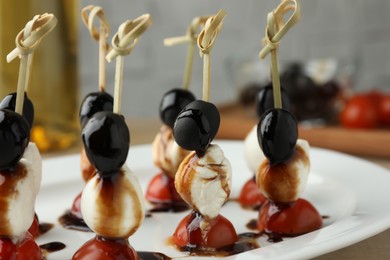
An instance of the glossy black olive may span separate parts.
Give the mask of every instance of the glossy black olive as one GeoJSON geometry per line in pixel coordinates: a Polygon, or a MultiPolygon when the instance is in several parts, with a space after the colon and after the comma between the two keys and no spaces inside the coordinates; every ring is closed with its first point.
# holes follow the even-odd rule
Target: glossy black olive
{"type": "Polygon", "coordinates": [[[259,122],[257,130],[258,140],[264,154],[272,164],[282,163],[285,162],[293,155],[298,136],[298,131],[297,122],[294,116],[289,111],[281,109],[270,109],[263,114],[259,122]]]}
{"type": "Polygon", "coordinates": [[[163,123],[173,128],[176,119],[178,115],[183,109],[188,104],[195,100],[194,95],[189,91],[182,89],[173,89],[164,94],[159,107],[160,117],[163,123]]]}
{"type": "Polygon", "coordinates": [[[107,111],[102,111],[94,114],[87,122],[82,131],[82,138],[87,156],[90,161],[98,171],[101,176],[110,176],[115,173],[118,172],[125,162],[128,154],[130,141],[130,133],[123,116],[107,111]]]}
{"type": "MultiPolygon", "coordinates": [[[[256,112],[259,118],[260,117],[261,117],[264,112],[269,109],[274,108],[274,104],[273,91],[272,82],[264,87],[257,93],[255,101],[256,105],[256,112]]],[[[283,87],[281,88],[282,102],[282,108],[286,110],[291,111],[291,103],[286,91],[285,91],[283,87]]]]}
{"type": "Polygon", "coordinates": [[[85,127],[84,126],[89,119],[97,112],[104,111],[108,111],[112,112],[113,110],[113,97],[109,94],[106,92],[92,92],[87,95],[82,102],[79,114],[81,127],[85,127]]]}
{"type": "Polygon", "coordinates": [[[30,129],[27,120],[22,116],[10,110],[0,109],[0,170],[8,170],[13,169],[23,155],[26,147],[27,147],[30,133],[30,129]]]}
{"type": "Polygon", "coordinates": [[[218,109],[214,104],[200,100],[196,100],[186,106],[178,116],[174,126],[174,138],[178,145],[187,150],[195,150],[199,154],[203,154],[212,140],[213,140],[218,131],[220,123],[220,115],[218,109]]]}
{"type": "MultiPolygon", "coordinates": [[[[29,98],[28,97],[26,91],[24,94],[23,113],[23,115],[27,121],[31,130],[31,126],[32,127],[34,119],[34,108],[33,104],[29,98]]],[[[0,103],[0,109],[7,109],[13,111],[15,111],[16,101],[16,94],[15,92],[9,94],[3,98],[3,99],[0,103]]]]}

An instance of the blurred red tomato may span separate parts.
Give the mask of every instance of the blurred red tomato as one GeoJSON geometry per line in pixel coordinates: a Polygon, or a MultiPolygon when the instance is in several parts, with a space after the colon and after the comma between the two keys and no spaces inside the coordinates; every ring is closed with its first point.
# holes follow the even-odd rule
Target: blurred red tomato
{"type": "Polygon", "coordinates": [[[360,95],[366,96],[372,100],[374,103],[375,101],[375,105],[378,105],[381,100],[383,96],[383,93],[378,90],[372,90],[370,91],[362,94],[360,95]]]}
{"type": "Polygon", "coordinates": [[[379,116],[381,124],[390,125],[390,95],[384,95],[381,99],[379,103],[378,110],[379,108],[379,116]]]}
{"type": "Polygon", "coordinates": [[[379,115],[376,102],[374,101],[375,99],[366,95],[356,95],[349,100],[344,108],[341,113],[340,118],[341,124],[346,127],[351,128],[362,128],[369,129],[377,127],[379,123],[379,115]]]}

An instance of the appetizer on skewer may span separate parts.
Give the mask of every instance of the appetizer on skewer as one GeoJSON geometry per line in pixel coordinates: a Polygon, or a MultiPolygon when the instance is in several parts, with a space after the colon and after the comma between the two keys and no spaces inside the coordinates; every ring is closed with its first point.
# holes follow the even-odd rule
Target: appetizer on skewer
{"type": "Polygon", "coordinates": [[[21,60],[20,65],[18,84],[16,93],[9,94],[0,104],[0,146],[2,147],[0,155],[0,174],[1,178],[0,189],[0,259],[42,259],[42,252],[34,240],[34,236],[39,236],[38,220],[34,212],[35,200],[40,188],[41,174],[41,157],[35,144],[29,142],[30,132],[33,120],[33,106],[30,100],[25,100],[32,60],[31,55],[38,45],[42,38],[55,28],[57,20],[52,14],[36,15],[16,37],[17,48],[10,52],[7,57],[8,63],[19,56],[21,60]]]}
{"type": "MultiPolygon", "coordinates": [[[[260,191],[257,186],[255,177],[258,167],[261,163],[265,157],[261,149],[258,144],[257,129],[257,123],[248,134],[245,139],[244,144],[244,151],[245,159],[249,168],[254,175],[253,178],[249,179],[244,185],[241,190],[238,200],[242,207],[247,208],[258,210],[261,206],[266,200],[264,196],[260,191]]],[[[274,107],[274,103],[272,91],[272,82],[262,88],[257,94],[255,98],[256,110],[256,115],[260,118],[265,111],[274,107]]],[[[288,96],[282,87],[282,100],[283,108],[291,112],[291,104],[288,96]]]]}
{"type": "MultiPolygon", "coordinates": [[[[106,54],[109,49],[109,45],[107,41],[110,33],[110,25],[106,18],[102,7],[90,5],[82,8],[82,20],[94,40],[99,42],[99,74],[98,91],[89,93],[84,99],[81,104],[79,114],[81,127],[83,128],[87,122],[96,112],[105,111],[113,111],[113,98],[110,94],[106,92],[106,62],[105,58],[106,54]],[[98,29],[93,26],[95,18],[99,19],[100,25],[98,29]]],[[[85,154],[84,148],[83,150],[82,148],[80,165],[83,179],[86,181],[93,176],[95,170],[85,154]]]]}
{"type": "MultiPolygon", "coordinates": [[[[90,5],[83,8],[81,13],[82,19],[90,34],[93,39],[99,42],[99,73],[98,92],[92,92],[85,96],[81,104],[79,115],[82,130],[90,118],[96,113],[102,111],[113,111],[113,98],[110,94],[106,92],[106,66],[105,55],[109,48],[107,41],[110,31],[110,27],[105,15],[102,7],[90,5]],[[99,20],[100,25],[98,29],[94,27],[95,18],[99,20]]],[[[80,208],[81,192],[75,197],[70,210],[60,217],[60,223],[66,228],[81,230],[88,230],[83,219],[80,208]]],[[[80,161],[80,166],[82,177],[85,182],[94,176],[96,169],[86,156],[85,149],[82,147],[80,161]]]]}
{"type": "Polygon", "coordinates": [[[229,198],[231,187],[231,166],[218,145],[211,143],[217,133],[220,122],[220,115],[215,105],[209,102],[210,78],[210,51],[221,28],[223,19],[226,14],[222,9],[214,16],[208,19],[198,38],[198,46],[203,54],[204,62],[203,100],[196,100],[187,105],[179,114],[174,125],[174,138],[178,145],[187,150],[193,150],[180,165],[175,177],[175,188],[185,202],[193,208],[192,212],[180,222],[173,235],[173,241],[179,248],[196,254],[200,254],[233,244],[238,241],[238,236],[231,222],[219,214],[220,208],[229,198]]]}
{"type": "Polygon", "coordinates": [[[164,211],[166,210],[179,211],[187,209],[187,206],[178,194],[174,185],[174,178],[180,164],[183,160],[190,152],[181,148],[175,141],[173,135],[173,129],[176,118],[182,109],[188,104],[195,100],[194,95],[189,91],[189,87],[192,71],[192,67],[196,41],[198,34],[198,27],[205,24],[206,17],[195,17],[188,29],[186,36],[165,39],[163,44],[170,46],[181,43],[188,43],[188,51],[185,72],[181,89],[173,89],[164,94],[159,107],[160,117],[163,123],[159,133],[156,136],[153,143],[153,160],[155,165],[161,169],[161,173],[157,174],[149,183],[146,193],[146,199],[156,207],[152,211],[164,211]]]}
{"type": "Polygon", "coordinates": [[[260,208],[257,226],[260,232],[265,232],[272,237],[279,236],[297,236],[318,229],[322,226],[322,219],[317,210],[307,201],[300,198],[306,185],[310,169],[309,144],[304,140],[298,140],[298,130],[296,118],[288,110],[282,109],[282,99],[277,62],[277,48],[281,39],[291,26],[298,22],[300,15],[300,5],[298,0],[284,0],[275,11],[269,13],[267,21],[266,44],[260,53],[262,59],[271,52],[271,70],[273,90],[274,108],[266,110],[260,118],[257,130],[259,144],[265,156],[256,173],[256,182],[261,192],[269,200],[260,208]],[[292,10],[292,16],[285,23],[283,19],[284,14],[292,10]]]}
{"type": "Polygon", "coordinates": [[[130,134],[124,118],[120,113],[123,64],[123,55],[129,54],[132,50],[142,34],[151,25],[151,18],[149,14],[145,14],[134,20],[129,20],[121,24],[112,41],[113,49],[105,56],[109,62],[116,57],[117,67],[116,65],[114,112],[104,111],[95,113],[88,121],[82,131],[82,137],[87,157],[96,169],[94,176],[88,180],[81,197],[81,210],[85,223],[97,236],[88,241],[74,254],[73,259],[139,259],[137,252],[129,245],[128,238],[138,229],[144,218],[145,210],[142,190],[136,177],[125,164],[130,145],[130,134]]]}

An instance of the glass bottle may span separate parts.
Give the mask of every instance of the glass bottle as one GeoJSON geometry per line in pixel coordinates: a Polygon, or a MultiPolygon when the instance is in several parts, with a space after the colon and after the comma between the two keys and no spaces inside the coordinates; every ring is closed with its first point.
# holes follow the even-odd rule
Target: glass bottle
{"type": "Polygon", "coordinates": [[[0,99],[12,92],[16,92],[19,66],[19,61],[14,61],[8,64],[6,60],[6,55],[15,48],[15,38],[18,32],[22,30],[27,22],[37,14],[52,13],[57,17],[58,21],[56,28],[41,42],[33,57],[33,64],[28,92],[28,96],[32,100],[35,110],[35,119],[31,134],[31,138],[42,152],[64,149],[69,147],[79,141],[78,110],[78,87],[77,64],[77,38],[78,4],[76,0],[13,0],[11,1],[0,1],[0,99]]]}

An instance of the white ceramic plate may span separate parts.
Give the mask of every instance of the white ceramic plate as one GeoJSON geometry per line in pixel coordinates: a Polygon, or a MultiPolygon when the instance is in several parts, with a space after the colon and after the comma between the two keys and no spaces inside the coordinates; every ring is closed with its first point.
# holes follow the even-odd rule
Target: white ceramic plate
{"type": "MultiPolygon", "coordinates": [[[[325,220],[324,227],[317,231],[277,243],[268,243],[264,237],[259,239],[261,248],[230,257],[236,259],[296,259],[309,258],[342,248],[372,236],[384,230],[390,226],[390,207],[387,207],[390,196],[390,171],[369,162],[343,154],[327,150],[312,148],[311,153],[311,160],[312,168],[308,184],[303,197],[312,202],[322,215],[330,216],[325,220]]],[[[70,259],[76,250],[94,234],[63,229],[58,223],[57,219],[65,210],[69,208],[74,198],[81,190],[83,186],[79,168],[79,156],[67,156],[44,160],[43,165],[43,177],[41,190],[37,199],[36,209],[41,221],[55,224],[54,228],[37,240],[39,244],[55,241],[66,243],[66,249],[48,255],[48,259],[70,259]]],[[[178,223],[188,212],[181,213],[157,213],[146,219],[140,229],[130,239],[130,243],[136,250],[161,252],[171,257],[178,258],[186,255],[165,244],[166,240],[174,231],[178,223]]],[[[242,186],[252,175],[245,163],[243,156],[243,146],[241,142],[225,141],[216,141],[222,148],[226,156],[231,162],[233,170],[233,186],[232,197],[237,197],[242,186]]],[[[144,190],[151,177],[157,173],[158,169],[153,166],[150,145],[131,147],[128,158],[128,165],[138,177],[144,190]]],[[[221,213],[232,221],[238,233],[249,231],[245,226],[248,221],[257,217],[257,212],[244,210],[235,202],[229,202],[222,209],[221,213]]]]}

